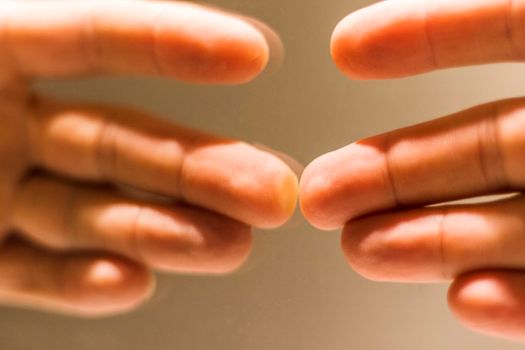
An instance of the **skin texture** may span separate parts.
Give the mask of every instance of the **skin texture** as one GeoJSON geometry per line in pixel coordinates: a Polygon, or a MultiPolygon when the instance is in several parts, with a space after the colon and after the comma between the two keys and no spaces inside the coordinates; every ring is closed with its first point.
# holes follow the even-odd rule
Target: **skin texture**
{"type": "Polygon", "coordinates": [[[36,78],[61,78],[100,74],[136,74],[171,78],[196,83],[238,84],[250,81],[262,71],[268,62],[270,47],[257,22],[214,9],[177,2],[133,1],[46,1],[26,3],[0,2],[0,239],[0,303],[43,309],[75,315],[94,317],[124,312],[139,306],[152,294],[154,285],[152,269],[181,273],[222,274],[231,272],[244,262],[251,249],[251,226],[271,228],[282,225],[293,213],[297,195],[297,177],[284,161],[270,153],[245,143],[171,124],[142,112],[124,107],[61,101],[33,93],[30,82],[36,78]]]}
{"type": "MultiPolygon", "coordinates": [[[[425,282],[453,281],[448,298],[452,311],[464,325],[486,334],[525,341],[525,221],[525,200],[522,194],[488,203],[464,205],[433,205],[474,196],[524,191],[525,185],[525,142],[523,136],[525,125],[525,99],[519,98],[491,103],[439,119],[361,140],[319,157],[306,168],[300,183],[301,207],[306,218],[316,227],[328,230],[342,228],[342,247],[349,264],[364,277],[378,281],[425,282]]],[[[337,25],[332,38],[332,55],[337,66],[349,77],[359,79],[401,78],[443,68],[502,61],[523,61],[525,46],[525,2],[502,0],[390,0],[380,2],[349,15],[337,25]]]]}

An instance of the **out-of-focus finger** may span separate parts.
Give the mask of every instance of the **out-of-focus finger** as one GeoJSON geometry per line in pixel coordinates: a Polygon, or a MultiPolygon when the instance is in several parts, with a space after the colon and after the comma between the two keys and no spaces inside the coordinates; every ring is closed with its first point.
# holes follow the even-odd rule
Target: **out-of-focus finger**
{"type": "Polygon", "coordinates": [[[106,254],[84,253],[54,253],[34,247],[20,241],[11,240],[0,247],[0,304],[20,306],[87,317],[95,317],[111,315],[129,311],[141,305],[151,295],[153,288],[153,277],[144,267],[125,259],[106,254]]]}
{"type": "Polygon", "coordinates": [[[3,50],[4,67],[28,76],[60,77],[91,73],[141,74],[162,76],[191,82],[212,83],[241,83],[251,80],[261,72],[268,62],[269,48],[263,34],[251,24],[237,16],[189,3],[161,1],[56,1],[32,2],[2,1],[0,5],[0,46],[3,50]]]}
{"type": "Polygon", "coordinates": [[[15,199],[12,222],[15,228],[33,240],[56,249],[102,250],[120,254],[157,269],[168,270],[174,272],[220,274],[230,272],[238,267],[245,261],[251,249],[251,232],[248,226],[228,218],[204,210],[177,205],[171,206],[160,206],[138,201],[133,201],[106,190],[78,186],[43,177],[35,177],[30,179],[23,185],[15,199]]]}
{"type": "Polygon", "coordinates": [[[71,105],[41,102],[35,104],[29,119],[29,138],[35,164],[50,170],[73,177],[86,180],[114,182],[165,195],[224,214],[251,225],[268,228],[282,225],[293,213],[297,200],[297,178],[291,169],[279,158],[246,143],[210,135],[156,119],[137,111],[114,107],[71,105]]]}

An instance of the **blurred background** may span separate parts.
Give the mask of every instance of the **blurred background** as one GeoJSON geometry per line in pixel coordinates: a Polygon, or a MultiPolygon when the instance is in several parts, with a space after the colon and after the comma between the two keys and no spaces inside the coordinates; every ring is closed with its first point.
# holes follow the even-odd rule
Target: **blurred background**
{"type": "MultiPolygon", "coordinates": [[[[338,232],[318,232],[297,215],[286,227],[273,231],[256,231],[255,248],[248,264],[235,274],[224,278],[160,275],[157,293],[147,305],[132,314],[100,320],[82,320],[36,312],[4,308],[0,309],[0,348],[5,349],[102,349],[106,350],[165,349],[203,350],[216,349],[240,350],[293,349],[311,350],[326,349],[387,349],[391,350],[434,349],[519,349],[518,345],[476,335],[460,327],[449,313],[446,303],[447,285],[422,285],[380,284],[364,280],[348,268],[340,252],[338,232]]],[[[65,97],[128,104],[152,111],[178,122],[252,142],[262,143],[289,154],[306,164],[318,155],[366,136],[433,118],[478,104],[524,94],[525,67],[517,64],[496,65],[451,70],[395,81],[358,82],[348,80],[339,74],[329,57],[329,39],[334,26],[348,13],[373,2],[362,0],[336,0],[322,1],[300,0],[214,0],[213,4],[258,17],[279,32],[286,49],[285,63],[278,71],[266,74],[251,84],[237,87],[207,87],[187,85],[167,80],[136,78],[105,78],[77,81],[40,83],[39,89],[65,97]]]]}

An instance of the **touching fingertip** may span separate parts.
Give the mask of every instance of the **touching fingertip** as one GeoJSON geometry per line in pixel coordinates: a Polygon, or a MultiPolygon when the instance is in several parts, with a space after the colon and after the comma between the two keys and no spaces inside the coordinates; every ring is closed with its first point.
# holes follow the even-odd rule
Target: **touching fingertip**
{"type": "Polygon", "coordinates": [[[356,142],[335,151],[327,153],[311,162],[306,168],[301,180],[301,207],[306,218],[310,223],[320,229],[327,230],[337,229],[343,226],[346,222],[369,213],[378,208],[389,208],[395,204],[389,182],[385,175],[384,155],[379,141],[370,139],[356,142]]]}
{"type": "Polygon", "coordinates": [[[281,201],[281,205],[283,214],[283,218],[280,225],[287,221],[291,217],[295,211],[297,205],[298,195],[298,179],[296,175],[290,169],[283,179],[282,183],[282,187],[281,194],[282,192],[281,201]]]}
{"type": "Polygon", "coordinates": [[[273,194],[270,196],[274,198],[268,217],[257,227],[266,229],[270,229],[282,226],[290,219],[296,210],[298,199],[298,179],[294,172],[285,164],[283,162],[281,172],[275,176],[274,181],[273,194]]]}
{"type": "Polygon", "coordinates": [[[331,174],[327,169],[327,163],[331,155],[326,154],[311,162],[305,169],[300,180],[300,207],[303,214],[310,224],[319,229],[324,230],[332,230],[341,227],[344,221],[336,216],[335,212],[329,210],[329,204],[332,200],[331,199],[333,191],[338,189],[334,185],[331,174]]]}
{"type": "Polygon", "coordinates": [[[297,206],[298,196],[298,180],[296,176],[290,169],[286,168],[283,173],[276,176],[271,181],[271,187],[260,188],[261,196],[258,205],[260,209],[257,217],[253,221],[253,226],[263,229],[272,229],[283,226],[294,214],[297,206]]]}
{"type": "Polygon", "coordinates": [[[293,215],[295,213],[298,202],[299,190],[299,179],[304,170],[304,166],[298,161],[292,157],[284,153],[275,150],[265,145],[258,143],[253,143],[254,146],[259,149],[276,157],[284,163],[282,169],[281,182],[277,185],[276,196],[278,199],[278,203],[277,216],[275,222],[269,225],[275,227],[280,226],[287,222],[293,215]]]}

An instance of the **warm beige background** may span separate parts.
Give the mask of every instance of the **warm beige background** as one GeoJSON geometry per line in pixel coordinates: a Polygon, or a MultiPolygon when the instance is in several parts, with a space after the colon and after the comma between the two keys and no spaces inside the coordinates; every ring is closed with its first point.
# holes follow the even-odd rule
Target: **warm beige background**
{"type": "MultiPolygon", "coordinates": [[[[338,233],[317,232],[298,217],[295,222],[274,232],[257,232],[255,251],[248,266],[233,276],[221,279],[174,276],[160,276],[158,293],[148,305],[131,315],[96,321],[79,320],[33,312],[5,309],[0,311],[0,349],[78,349],[129,350],[142,349],[235,350],[300,349],[304,350],[381,349],[395,350],[428,349],[518,349],[517,345],[478,336],[462,329],[449,314],[445,300],[446,286],[404,285],[379,284],[366,281],[348,269],[340,254],[338,233]]],[[[185,86],[174,82],[144,79],[127,79],[97,80],[45,85],[45,89],[67,96],[135,104],[188,124],[251,141],[264,143],[289,153],[305,163],[322,153],[364,136],[449,113],[476,104],[500,98],[517,96],[525,91],[522,80],[525,75],[525,68],[518,65],[505,65],[454,70],[404,80],[380,82],[352,82],[339,75],[329,58],[329,38],[334,25],[347,13],[372,2],[363,0],[264,0],[216,0],[216,4],[260,17],[280,32],[287,50],[287,61],[277,73],[265,76],[248,86],[227,88],[185,86]]]]}

